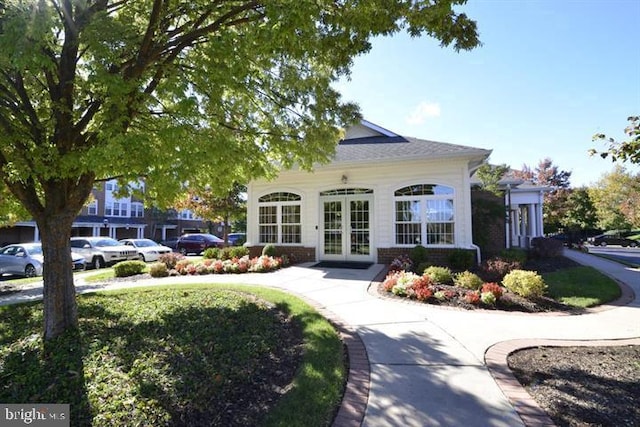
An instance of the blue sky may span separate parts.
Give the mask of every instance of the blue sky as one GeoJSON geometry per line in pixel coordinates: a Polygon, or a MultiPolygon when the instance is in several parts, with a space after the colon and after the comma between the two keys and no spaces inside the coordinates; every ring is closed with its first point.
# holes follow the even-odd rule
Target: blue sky
{"type": "MultiPolygon", "coordinates": [[[[505,163],[516,169],[526,164],[533,167],[543,158],[550,157],[560,169],[572,172],[571,186],[589,185],[614,168],[612,162],[587,155],[588,148],[605,148],[591,139],[595,133],[604,133],[618,140],[624,140],[628,116],[640,113],[640,0],[472,0],[459,9],[478,22],[482,46],[470,52],[440,47],[437,41],[426,37],[412,39],[402,32],[391,37],[375,39],[371,52],[355,59],[351,80],[336,84],[344,99],[358,103],[365,119],[400,134],[432,140],[492,149],[491,163],[505,163]]],[[[626,164],[627,170],[640,173],[640,168],[626,164]]]]}

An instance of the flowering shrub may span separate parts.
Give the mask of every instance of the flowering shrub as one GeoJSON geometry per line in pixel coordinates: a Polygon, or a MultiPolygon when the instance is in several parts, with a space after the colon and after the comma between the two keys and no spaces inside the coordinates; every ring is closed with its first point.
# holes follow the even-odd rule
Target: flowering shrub
{"type": "Polygon", "coordinates": [[[476,291],[469,291],[465,293],[463,298],[465,302],[470,303],[468,304],[478,305],[480,302],[480,294],[476,291]]]}
{"type": "Polygon", "coordinates": [[[545,293],[547,286],[541,276],[536,273],[537,272],[522,270],[514,270],[505,276],[503,280],[503,285],[511,291],[523,297],[528,298],[541,296],[545,293]]]}
{"type": "Polygon", "coordinates": [[[175,268],[174,268],[177,272],[177,273],[182,275],[187,274],[187,267],[192,264],[192,261],[188,259],[184,258],[175,263],[175,268]]]}
{"type": "Polygon", "coordinates": [[[483,284],[481,289],[481,293],[492,293],[497,301],[503,294],[503,289],[496,283],[486,283],[484,284],[483,284]]]}
{"type": "Polygon", "coordinates": [[[430,277],[433,282],[441,284],[451,284],[453,281],[452,271],[447,267],[431,266],[424,270],[424,274],[430,277]]]}
{"type": "Polygon", "coordinates": [[[383,283],[383,287],[387,292],[391,292],[392,288],[397,284],[398,277],[403,273],[399,271],[395,271],[397,272],[390,272],[386,277],[383,283]]]}
{"type": "Polygon", "coordinates": [[[454,281],[455,285],[465,289],[478,290],[482,285],[484,283],[480,277],[473,273],[468,271],[463,272],[459,273],[455,276],[454,281]]]}
{"type": "Polygon", "coordinates": [[[181,254],[174,252],[169,252],[171,253],[164,254],[159,257],[158,261],[165,264],[168,270],[172,270],[175,269],[177,262],[186,258],[181,254]]]}
{"type": "Polygon", "coordinates": [[[425,301],[429,299],[433,296],[433,291],[431,287],[431,279],[427,276],[423,275],[414,280],[411,285],[409,289],[409,293],[419,301],[425,301]]]}
{"type": "Polygon", "coordinates": [[[396,257],[392,262],[389,268],[390,271],[413,271],[413,263],[410,257],[406,255],[401,255],[403,256],[396,257]]]}

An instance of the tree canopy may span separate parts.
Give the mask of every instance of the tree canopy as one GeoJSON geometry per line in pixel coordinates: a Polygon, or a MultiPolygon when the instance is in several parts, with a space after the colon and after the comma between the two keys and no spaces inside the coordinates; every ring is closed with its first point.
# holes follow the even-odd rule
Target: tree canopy
{"type": "Polygon", "coordinates": [[[589,195],[596,209],[599,227],[606,230],[621,229],[640,228],[640,174],[633,174],[628,171],[622,166],[617,165],[612,172],[604,174],[589,190],[589,195]]]}
{"type": "Polygon", "coordinates": [[[594,135],[593,140],[607,143],[609,148],[605,151],[599,152],[595,149],[588,150],[591,155],[599,154],[603,158],[610,157],[614,162],[619,160],[623,162],[629,161],[634,164],[640,164],[640,116],[628,116],[629,125],[625,129],[625,134],[630,138],[626,141],[619,142],[612,138],[608,137],[604,134],[600,133],[594,135]]]}
{"type": "Polygon", "coordinates": [[[341,134],[341,127],[359,118],[357,105],[343,102],[331,84],[348,75],[354,57],[370,50],[370,38],[405,30],[413,36],[426,34],[455,49],[471,49],[479,44],[476,23],[453,8],[467,0],[373,0],[369,1],[303,0],[260,1],[256,0],[193,0],[186,2],[162,0],[6,0],[0,3],[0,180],[3,196],[9,193],[27,210],[39,227],[45,255],[44,298],[45,339],[78,325],[68,242],[73,221],[97,182],[117,178],[122,186],[141,178],[145,180],[145,200],[159,206],[170,204],[186,183],[195,190],[209,187],[224,194],[236,182],[274,174],[280,168],[296,164],[305,169],[330,157],[341,134]]]}

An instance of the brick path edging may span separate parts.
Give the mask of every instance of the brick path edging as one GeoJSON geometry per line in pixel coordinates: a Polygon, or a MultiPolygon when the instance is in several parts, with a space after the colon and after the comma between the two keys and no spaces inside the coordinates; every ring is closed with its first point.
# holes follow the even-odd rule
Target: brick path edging
{"type": "Polygon", "coordinates": [[[312,300],[299,294],[295,294],[312,306],[337,329],[346,348],[348,357],[349,367],[347,381],[341,403],[331,427],[361,427],[364,418],[370,390],[370,365],[365,345],[355,329],[346,324],[339,316],[312,300]]]}
{"type": "Polygon", "coordinates": [[[499,342],[490,347],[485,353],[485,364],[494,379],[504,394],[508,399],[526,426],[555,426],[553,421],[519,382],[508,366],[507,357],[512,353],[518,350],[545,346],[552,347],[572,347],[607,346],[640,345],[640,338],[632,338],[628,339],[594,340],[564,340],[542,339],[521,339],[499,342]]]}

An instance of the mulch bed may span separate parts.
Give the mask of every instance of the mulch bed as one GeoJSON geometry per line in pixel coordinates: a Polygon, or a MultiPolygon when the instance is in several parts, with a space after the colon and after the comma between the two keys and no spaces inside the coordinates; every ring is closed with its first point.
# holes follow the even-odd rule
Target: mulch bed
{"type": "Polygon", "coordinates": [[[507,358],[509,366],[516,377],[534,399],[547,413],[558,426],[638,426],[640,422],[640,346],[615,346],[613,347],[543,347],[520,350],[513,353],[507,358]]]}

